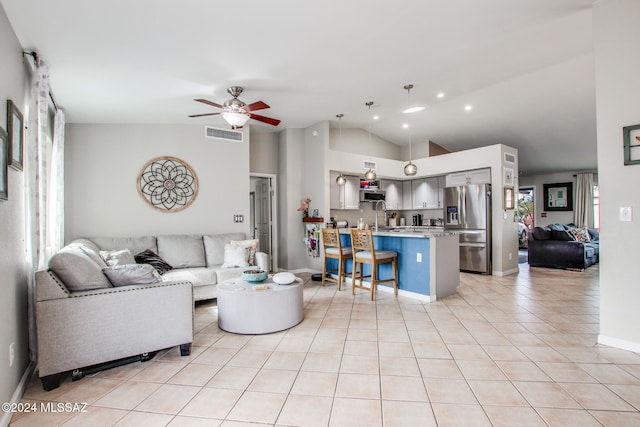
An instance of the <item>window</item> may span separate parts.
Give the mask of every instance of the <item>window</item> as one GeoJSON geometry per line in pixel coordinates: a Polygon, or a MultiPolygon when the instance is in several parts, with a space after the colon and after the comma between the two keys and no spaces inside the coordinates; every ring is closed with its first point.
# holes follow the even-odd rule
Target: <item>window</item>
{"type": "Polygon", "coordinates": [[[593,189],[593,209],[594,227],[599,233],[600,229],[600,217],[599,210],[600,212],[599,193],[599,186],[594,184],[593,189]]]}

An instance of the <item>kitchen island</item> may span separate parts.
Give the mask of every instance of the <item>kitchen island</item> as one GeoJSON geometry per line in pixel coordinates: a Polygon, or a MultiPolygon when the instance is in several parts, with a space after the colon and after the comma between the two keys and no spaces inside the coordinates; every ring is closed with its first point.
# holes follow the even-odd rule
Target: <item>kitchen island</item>
{"type": "MultiPolygon", "coordinates": [[[[427,301],[433,301],[455,293],[459,282],[459,238],[457,233],[449,232],[437,227],[399,227],[391,229],[381,229],[373,232],[375,250],[390,250],[398,253],[398,289],[400,295],[427,301]]],[[[351,247],[351,229],[344,228],[340,230],[342,246],[351,247]]],[[[391,265],[387,264],[379,266],[379,278],[387,278],[392,276],[391,265]]],[[[393,292],[393,287],[380,284],[377,290],[393,292]]],[[[348,260],[346,266],[348,272],[352,270],[352,261],[348,260]]],[[[365,264],[365,274],[370,274],[370,267],[365,264]]],[[[350,273],[348,273],[346,279],[350,281],[350,273]]],[[[337,267],[337,261],[332,267],[337,267]]],[[[330,266],[333,260],[329,260],[330,266]]]]}

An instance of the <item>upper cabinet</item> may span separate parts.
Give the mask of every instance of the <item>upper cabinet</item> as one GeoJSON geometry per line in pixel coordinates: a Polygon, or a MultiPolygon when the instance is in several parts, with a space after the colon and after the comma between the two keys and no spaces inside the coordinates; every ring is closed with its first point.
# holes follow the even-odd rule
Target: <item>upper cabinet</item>
{"type": "Polygon", "coordinates": [[[412,199],[412,181],[408,180],[404,180],[406,181],[402,181],[402,194],[403,192],[402,209],[405,210],[410,210],[413,208],[412,199]]]}
{"type": "Polygon", "coordinates": [[[486,184],[491,183],[491,177],[490,168],[485,168],[483,169],[479,169],[448,174],[446,177],[446,181],[445,186],[450,187],[466,185],[471,184],[486,184]]]}
{"type": "Polygon", "coordinates": [[[330,176],[331,183],[330,190],[330,209],[359,209],[359,178],[354,176],[345,176],[346,180],[346,184],[342,187],[336,183],[336,179],[340,173],[331,171],[330,176]]]}
{"type": "Polygon", "coordinates": [[[403,182],[398,180],[381,180],[381,186],[385,193],[385,204],[387,210],[396,210],[403,209],[403,182]]]}
{"type": "Polygon", "coordinates": [[[442,207],[443,189],[444,177],[432,177],[426,178],[411,180],[412,189],[413,209],[438,209],[442,207]]]}

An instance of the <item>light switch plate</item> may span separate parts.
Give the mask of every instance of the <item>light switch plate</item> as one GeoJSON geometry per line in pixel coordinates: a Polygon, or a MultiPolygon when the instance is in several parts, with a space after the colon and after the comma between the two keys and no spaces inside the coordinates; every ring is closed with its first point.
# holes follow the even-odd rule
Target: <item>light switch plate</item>
{"type": "Polygon", "coordinates": [[[632,221],[632,208],[630,207],[620,207],[619,210],[619,220],[621,221],[628,222],[632,221]]]}

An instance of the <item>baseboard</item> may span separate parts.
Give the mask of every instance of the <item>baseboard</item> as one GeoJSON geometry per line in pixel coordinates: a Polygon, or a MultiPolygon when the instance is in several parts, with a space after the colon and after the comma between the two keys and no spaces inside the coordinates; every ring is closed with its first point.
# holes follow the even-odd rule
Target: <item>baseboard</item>
{"type": "MultiPolygon", "coordinates": [[[[408,297],[409,298],[426,302],[432,302],[431,296],[400,289],[398,289],[398,296],[408,297]]],[[[380,284],[376,290],[387,293],[393,293],[394,291],[393,287],[388,285],[380,284]]],[[[351,277],[345,277],[345,283],[351,284],[351,277]]],[[[331,274],[331,277],[337,280],[338,276],[335,274],[331,274]]],[[[364,283],[369,284],[370,282],[363,280],[364,283]]]]}
{"type": "Polygon", "coordinates": [[[501,277],[510,275],[515,274],[516,274],[519,272],[519,268],[516,267],[515,269],[511,269],[503,271],[493,271],[492,274],[493,275],[501,277]]]}
{"type": "MultiPolygon", "coordinates": [[[[32,376],[36,369],[36,362],[30,362],[15,390],[13,394],[9,403],[19,403],[23,396],[29,383],[32,376]]],[[[6,412],[2,411],[4,412],[0,421],[0,426],[5,427],[9,426],[13,412],[6,412]]]]}
{"type": "Polygon", "coordinates": [[[286,271],[294,274],[299,273],[303,273],[320,274],[323,272],[318,270],[307,268],[300,268],[302,269],[286,270],[280,270],[282,271],[286,271]]]}
{"type": "MultiPolygon", "coordinates": [[[[408,297],[409,298],[426,302],[430,302],[432,301],[430,296],[409,291],[400,289],[398,289],[398,296],[408,297]]],[[[380,292],[390,293],[393,294],[394,290],[392,286],[390,286],[379,284],[377,290],[380,292]]],[[[366,280],[365,283],[369,283],[366,280]]]]}
{"type": "Polygon", "coordinates": [[[600,344],[625,350],[631,351],[636,353],[640,353],[640,343],[615,338],[602,335],[598,335],[597,341],[599,345],[600,344]]]}

